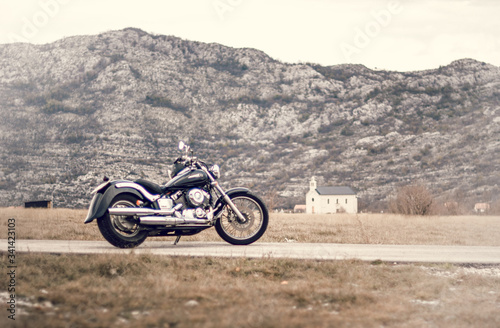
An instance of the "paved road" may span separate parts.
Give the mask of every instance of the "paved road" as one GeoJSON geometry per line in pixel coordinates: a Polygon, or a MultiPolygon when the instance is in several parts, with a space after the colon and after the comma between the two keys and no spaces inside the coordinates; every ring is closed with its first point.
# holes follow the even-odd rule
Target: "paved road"
{"type": "MultiPolygon", "coordinates": [[[[235,246],[222,242],[185,242],[181,239],[180,243],[174,246],[170,241],[147,241],[142,245],[134,249],[118,249],[103,241],[34,240],[17,240],[15,246],[16,252],[70,253],[77,254],[98,254],[102,253],[119,254],[133,253],[138,254],[154,254],[176,256],[210,256],[221,257],[282,258],[331,260],[356,259],[367,261],[380,260],[390,262],[419,262],[442,263],[467,263],[500,264],[500,247],[480,246],[432,246],[410,245],[373,245],[351,244],[305,243],[257,243],[246,246],[235,246]]],[[[0,251],[7,251],[8,245],[7,240],[0,238],[0,251]]]]}

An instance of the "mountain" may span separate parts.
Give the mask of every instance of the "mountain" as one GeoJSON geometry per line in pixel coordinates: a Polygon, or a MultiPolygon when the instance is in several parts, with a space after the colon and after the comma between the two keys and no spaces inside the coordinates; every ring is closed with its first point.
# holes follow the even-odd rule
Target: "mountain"
{"type": "Polygon", "coordinates": [[[368,209],[380,209],[398,186],[418,182],[426,185],[435,196],[444,200],[491,201],[499,197],[500,169],[500,68],[470,59],[459,60],[438,69],[413,72],[374,71],[360,65],[323,66],[311,63],[293,64],[280,62],[255,49],[239,48],[183,40],[174,36],[154,35],[133,28],[90,36],[69,37],[46,45],[18,44],[0,44],[0,189],[3,195],[0,206],[19,205],[28,200],[53,198],[55,206],[84,207],[89,203],[89,191],[106,175],[113,179],[145,177],[159,183],[165,181],[172,161],[178,156],[177,144],[180,139],[189,142],[198,156],[221,165],[223,187],[247,186],[262,194],[279,195],[279,205],[287,207],[303,202],[310,177],[317,176],[320,185],[348,185],[358,192],[361,201],[368,209]]]}

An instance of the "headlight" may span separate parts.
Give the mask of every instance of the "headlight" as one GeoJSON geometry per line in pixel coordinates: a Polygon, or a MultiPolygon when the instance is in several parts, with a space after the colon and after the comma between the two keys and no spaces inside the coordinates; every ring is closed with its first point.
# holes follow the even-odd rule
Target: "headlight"
{"type": "Polygon", "coordinates": [[[215,179],[218,179],[220,176],[220,167],[216,164],[211,167],[210,168],[209,170],[211,174],[212,174],[215,179]]]}

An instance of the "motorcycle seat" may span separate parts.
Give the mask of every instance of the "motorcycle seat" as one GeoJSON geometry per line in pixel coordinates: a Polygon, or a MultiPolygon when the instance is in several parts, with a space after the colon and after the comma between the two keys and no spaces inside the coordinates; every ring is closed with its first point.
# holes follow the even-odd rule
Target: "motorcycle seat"
{"type": "Polygon", "coordinates": [[[162,187],[159,185],[153,182],[143,179],[138,179],[134,181],[134,182],[140,185],[146,189],[149,192],[153,194],[161,194],[163,191],[162,187]]]}

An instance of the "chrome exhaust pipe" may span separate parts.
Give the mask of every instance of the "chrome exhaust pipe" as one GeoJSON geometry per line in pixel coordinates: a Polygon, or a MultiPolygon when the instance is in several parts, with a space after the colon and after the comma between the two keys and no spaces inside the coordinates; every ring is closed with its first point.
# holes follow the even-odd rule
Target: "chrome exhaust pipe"
{"type": "Polygon", "coordinates": [[[207,224],[211,221],[207,219],[198,219],[181,217],[165,216],[144,216],[139,218],[141,224],[148,225],[169,225],[192,224],[207,224]]]}
{"type": "Polygon", "coordinates": [[[182,204],[179,204],[174,207],[170,209],[152,209],[148,208],[126,207],[108,208],[108,210],[110,215],[127,216],[149,216],[154,215],[171,216],[179,209],[182,207],[182,204]]]}
{"type": "Polygon", "coordinates": [[[179,204],[170,209],[164,209],[162,210],[146,208],[129,207],[113,208],[108,208],[108,210],[110,215],[125,216],[138,216],[141,224],[148,225],[164,225],[162,226],[170,225],[191,224],[200,225],[207,224],[212,221],[208,219],[202,219],[183,217],[178,211],[183,205],[179,204]]]}

